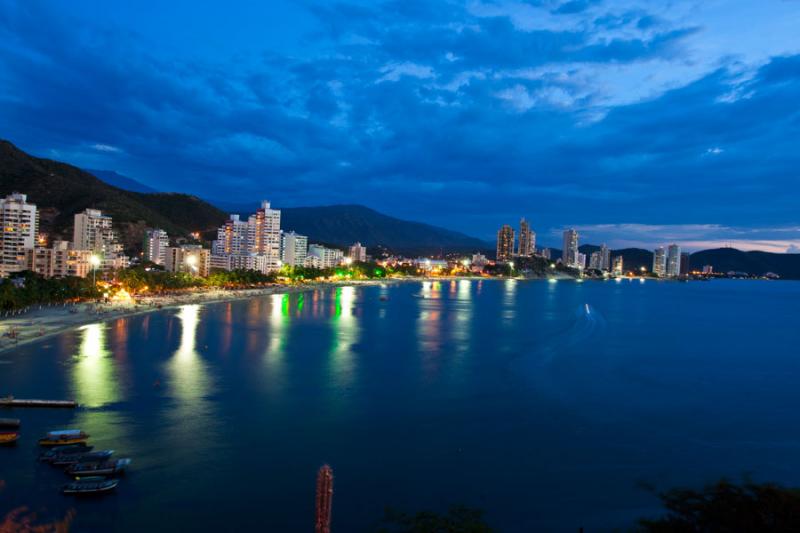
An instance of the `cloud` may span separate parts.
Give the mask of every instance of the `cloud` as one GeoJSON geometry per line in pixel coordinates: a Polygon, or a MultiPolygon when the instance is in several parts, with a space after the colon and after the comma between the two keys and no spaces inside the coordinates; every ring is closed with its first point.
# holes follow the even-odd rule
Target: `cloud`
{"type": "MultiPolygon", "coordinates": [[[[111,163],[124,175],[213,198],[223,186],[233,202],[267,195],[278,205],[358,203],[491,238],[499,225],[527,215],[541,231],[574,224],[592,235],[647,243],[672,237],[683,242],[718,242],[729,238],[790,244],[798,237],[787,232],[738,235],[741,229],[797,226],[800,117],[793,104],[800,99],[800,62],[787,2],[754,9],[741,3],[723,8],[715,3],[619,1],[496,2],[309,3],[302,7],[310,21],[296,38],[303,45],[290,50],[258,38],[241,46],[232,38],[220,43],[214,55],[174,51],[161,31],[141,35],[153,22],[142,16],[124,24],[95,22],[76,9],[61,13],[30,1],[0,4],[0,118],[5,136],[35,154],[57,153],[72,163],[93,168],[111,163]],[[614,225],[623,220],[642,221],[649,231],[614,225]],[[711,226],[680,225],[686,221],[711,221],[711,226]]],[[[211,16],[202,5],[197,7],[197,20],[211,16]]]]}
{"type": "Polygon", "coordinates": [[[117,147],[106,144],[97,143],[90,146],[95,150],[100,152],[117,153],[121,152],[121,149],[117,147]]]}

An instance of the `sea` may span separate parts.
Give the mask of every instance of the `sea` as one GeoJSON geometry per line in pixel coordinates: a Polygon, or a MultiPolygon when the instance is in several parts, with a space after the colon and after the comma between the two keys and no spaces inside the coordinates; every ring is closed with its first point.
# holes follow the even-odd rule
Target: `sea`
{"type": "Polygon", "coordinates": [[[332,531],[346,533],[378,531],[386,512],[445,512],[455,505],[479,509],[496,532],[624,530],[663,512],[658,493],[674,488],[699,488],[721,479],[768,481],[800,487],[800,283],[787,281],[717,280],[706,282],[640,280],[576,281],[466,279],[331,287],[222,303],[190,305],[93,324],[0,354],[0,396],[78,400],[78,409],[0,409],[0,417],[22,419],[19,444],[0,449],[0,517],[23,505],[42,523],[75,511],[71,532],[209,531],[305,532],[314,530],[316,475],[324,463],[334,469],[332,531]],[[48,431],[75,428],[90,433],[90,444],[133,462],[114,493],[99,497],[63,496],[59,490],[68,479],[63,471],[38,461],[38,439],[48,431]]]}

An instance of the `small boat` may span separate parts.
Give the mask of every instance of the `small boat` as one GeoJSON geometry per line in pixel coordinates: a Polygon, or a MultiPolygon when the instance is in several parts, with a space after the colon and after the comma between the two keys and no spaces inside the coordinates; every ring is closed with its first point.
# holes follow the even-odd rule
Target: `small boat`
{"type": "Polygon", "coordinates": [[[0,418],[0,427],[4,427],[17,428],[20,426],[20,421],[19,419],[7,418],[0,418]]]}
{"type": "Polygon", "coordinates": [[[113,450],[103,450],[82,454],[71,454],[57,455],[49,460],[50,463],[55,466],[67,466],[82,463],[94,463],[106,461],[110,459],[114,452],[113,450]]]}
{"type": "Polygon", "coordinates": [[[14,431],[0,431],[0,445],[11,445],[15,444],[19,437],[19,433],[14,431]]]}
{"type": "Polygon", "coordinates": [[[62,488],[62,494],[89,495],[94,495],[107,493],[112,491],[118,486],[118,480],[114,479],[107,479],[101,476],[90,476],[65,484],[62,488]]]}
{"type": "Polygon", "coordinates": [[[90,436],[81,430],[61,430],[50,432],[43,438],[38,441],[41,446],[57,446],[82,443],[86,441],[90,436]]]}
{"type": "Polygon", "coordinates": [[[67,468],[66,473],[75,476],[82,476],[86,475],[93,476],[110,476],[122,474],[131,463],[131,459],[127,458],[122,459],[108,460],[100,462],[82,463],[75,464],[67,468]]]}
{"type": "Polygon", "coordinates": [[[93,446],[82,443],[77,444],[60,446],[54,446],[43,452],[39,455],[39,459],[43,461],[49,461],[56,456],[72,454],[84,454],[90,452],[93,448],[93,446]]]}

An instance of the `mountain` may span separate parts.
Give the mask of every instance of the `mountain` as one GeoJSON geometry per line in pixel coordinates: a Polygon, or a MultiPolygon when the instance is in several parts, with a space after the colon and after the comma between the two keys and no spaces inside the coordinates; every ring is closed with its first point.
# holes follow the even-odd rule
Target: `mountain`
{"type": "Polygon", "coordinates": [[[361,205],[334,205],[330,206],[281,208],[282,227],[309,236],[310,241],[317,241],[342,246],[346,246],[358,241],[367,246],[382,245],[397,253],[414,254],[437,254],[443,251],[456,252],[474,252],[493,248],[492,244],[462,233],[422,223],[403,220],[386,215],[361,205]]]}
{"type": "Polygon", "coordinates": [[[120,189],[128,191],[144,193],[156,193],[158,191],[133,179],[111,170],[83,169],[87,172],[97,177],[106,183],[120,189]]]}
{"type": "Polygon", "coordinates": [[[20,150],[10,142],[0,140],[0,196],[16,192],[27,193],[29,201],[36,204],[39,209],[41,230],[55,237],[70,239],[75,214],[87,208],[97,208],[113,216],[115,224],[122,241],[129,253],[136,253],[140,249],[145,227],[162,227],[173,236],[185,236],[194,231],[209,231],[214,229],[226,219],[226,214],[195,196],[172,193],[142,193],[126,191],[108,184],[89,173],[71,165],[55,161],[33,157],[20,150]]]}
{"type": "MultiPolygon", "coordinates": [[[[310,242],[318,242],[336,246],[348,246],[357,241],[369,247],[380,245],[398,253],[413,254],[438,254],[443,251],[448,252],[472,252],[492,250],[495,245],[461,233],[427,224],[400,219],[386,215],[361,205],[333,205],[325,206],[281,208],[281,227],[309,237],[310,242]]],[[[260,204],[239,203],[220,201],[213,201],[216,206],[230,213],[240,214],[243,218],[254,212],[260,204]]]]}
{"type": "Polygon", "coordinates": [[[772,253],[760,251],[743,251],[731,248],[719,248],[701,251],[691,254],[690,258],[692,267],[698,269],[705,265],[712,265],[715,272],[726,272],[731,271],[746,272],[750,274],[761,275],[771,272],[775,273],[785,279],[800,279],[800,254],[780,253],[772,253]]]}

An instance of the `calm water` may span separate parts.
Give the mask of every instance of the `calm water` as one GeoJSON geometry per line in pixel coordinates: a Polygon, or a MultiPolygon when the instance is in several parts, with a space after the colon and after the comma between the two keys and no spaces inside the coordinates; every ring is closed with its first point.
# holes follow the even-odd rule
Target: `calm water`
{"type": "Polygon", "coordinates": [[[75,398],[86,407],[74,411],[18,410],[12,414],[23,419],[23,438],[16,448],[0,450],[0,475],[8,486],[0,495],[0,513],[24,503],[48,516],[76,507],[75,531],[217,530],[312,531],[315,475],[318,467],[328,461],[335,471],[334,529],[339,532],[371,531],[387,505],[409,510],[442,509],[455,502],[480,507],[502,532],[595,530],[631,525],[635,518],[658,510],[657,501],[644,485],[662,489],[750,473],[756,478],[800,485],[800,283],[717,281],[706,283],[450,281],[377,287],[347,287],[228,303],[184,307],[86,327],[0,356],[0,395],[10,391],[19,397],[75,398]],[[135,462],[115,495],[95,500],[73,500],[57,493],[66,476],[36,461],[36,439],[47,430],[75,427],[87,430],[97,448],[112,448],[135,462]]]}

